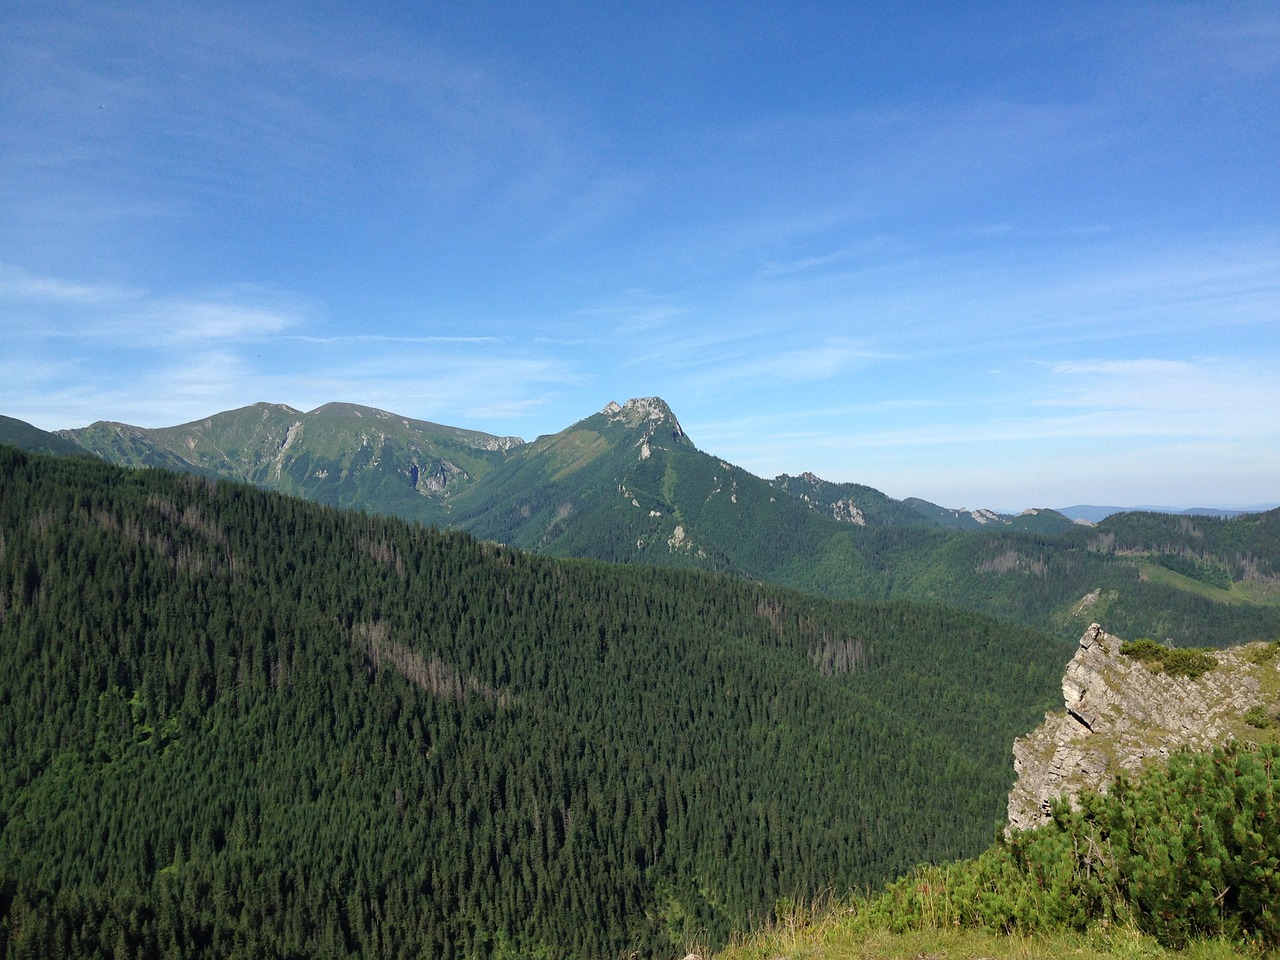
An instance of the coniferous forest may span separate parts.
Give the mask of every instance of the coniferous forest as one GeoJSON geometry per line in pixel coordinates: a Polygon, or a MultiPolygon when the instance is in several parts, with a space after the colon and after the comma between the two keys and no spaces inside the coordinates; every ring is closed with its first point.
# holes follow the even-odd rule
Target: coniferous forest
{"type": "Polygon", "coordinates": [[[0,955],[7,957],[374,956],[443,957],[675,955],[767,917],[779,900],[880,883],[919,862],[976,854],[996,833],[1012,776],[1009,744],[1057,700],[1063,642],[977,614],[912,602],[836,602],[706,573],[546,558],[397,520],[354,514],[208,478],[0,450],[0,955]]]}

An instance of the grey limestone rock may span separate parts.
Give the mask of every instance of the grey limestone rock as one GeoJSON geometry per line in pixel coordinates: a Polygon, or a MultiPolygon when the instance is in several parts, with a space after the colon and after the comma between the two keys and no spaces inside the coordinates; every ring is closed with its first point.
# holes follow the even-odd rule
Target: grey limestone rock
{"type": "Polygon", "coordinates": [[[1170,675],[1120,653],[1121,641],[1094,623],[1085,632],[1062,681],[1065,712],[1047,714],[1041,727],[1016,741],[1013,748],[1017,778],[1008,800],[1009,829],[1029,829],[1048,821],[1050,800],[1065,795],[1074,801],[1082,791],[1104,791],[1119,773],[1133,774],[1150,760],[1163,759],[1180,747],[1206,749],[1250,730],[1240,717],[1265,699],[1264,686],[1272,690],[1280,658],[1260,656],[1267,646],[1261,643],[1212,653],[1218,664],[1199,678],[1170,675]]]}

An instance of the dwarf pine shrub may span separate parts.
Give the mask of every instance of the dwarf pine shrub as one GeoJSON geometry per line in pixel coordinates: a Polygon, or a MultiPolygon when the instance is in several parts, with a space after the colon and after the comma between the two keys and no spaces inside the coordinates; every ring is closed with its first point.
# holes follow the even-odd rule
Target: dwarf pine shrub
{"type": "Polygon", "coordinates": [[[974,860],[921,868],[893,884],[865,906],[865,915],[898,930],[931,925],[965,925],[1001,931],[1044,932],[1062,928],[1081,929],[1096,923],[1130,923],[1167,946],[1178,947],[1197,937],[1245,937],[1273,947],[1280,946],[1280,800],[1277,794],[1280,750],[1274,746],[1250,747],[1233,743],[1209,753],[1182,752],[1136,779],[1117,778],[1108,794],[1084,794],[1074,809],[1064,801],[1053,804],[1051,823],[1003,838],[974,860]]]}
{"type": "Polygon", "coordinates": [[[1132,641],[1122,641],[1120,653],[1143,662],[1150,669],[1193,679],[1197,679],[1216,666],[1217,660],[1210,651],[1193,648],[1174,648],[1160,644],[1149,638],[1142,638],[1132,641]]]}

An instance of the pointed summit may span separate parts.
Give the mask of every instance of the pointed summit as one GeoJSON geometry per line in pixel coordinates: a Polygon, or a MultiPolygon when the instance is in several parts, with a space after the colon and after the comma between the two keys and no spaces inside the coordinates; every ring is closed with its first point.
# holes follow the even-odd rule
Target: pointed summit
{"type": "Polygon", "coordinates": [[[611,422],[620,422],[632,427],[647,427],[646,432],[652,434],[656,429],[665,424],[669,426],[674,440],[685,439],[684,431],[678,420],[666,402],[658,397],[631,398],[621,406],[611,401],[600,413],[610,418],[611,422]]]}

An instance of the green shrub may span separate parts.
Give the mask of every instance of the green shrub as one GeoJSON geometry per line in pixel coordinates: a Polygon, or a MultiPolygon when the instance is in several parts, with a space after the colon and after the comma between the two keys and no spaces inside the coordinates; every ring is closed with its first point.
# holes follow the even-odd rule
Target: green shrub
{"type": "Polygon", "coordinates": [[[1260,664],[1266,663],[1274,659],[1280,650],[1280,640],[1274,640],[1269,643],[1251,649],[1247,656],[1251,663],[1260,664]]]}
{"type": "Polygon", "coordinates": [[[1258,704],[1246,711],[1242,718],[1247,724],[1257,729],[1268,729],[1274,725],[1274,720],[1267,710],[1265,706],[1258,704]]]}
{"type": "Polygon", "coordinates": [[[1215,667],[1217,662],[1212,652],[1195,648],[1173,648],[1160,644],[1148,637],[1121,643],[1120,653],[1143,662],[1150,670],[1197,679],[1215,667]]]}
{"type": "Polygon", "coordinates": [[[1272,948],[1280,945],[1280,747],[1249,747],[1233,743],[1209,753],[1178,752],[1164,767],[1152,768],[1136,781],[1118,777],[1108,795],[1084,794],[1074,810],[1064,800],[1053,805],[1050,824],[1002,839],[975,860],[922,868],[894,883],[864,906],[864,915],[895,930],[956,925],[1032,933],[1102,924],[1129,924],[1174,948],[1200,937],[1244,937],[1272,948]]]}

